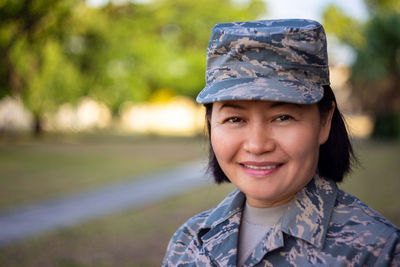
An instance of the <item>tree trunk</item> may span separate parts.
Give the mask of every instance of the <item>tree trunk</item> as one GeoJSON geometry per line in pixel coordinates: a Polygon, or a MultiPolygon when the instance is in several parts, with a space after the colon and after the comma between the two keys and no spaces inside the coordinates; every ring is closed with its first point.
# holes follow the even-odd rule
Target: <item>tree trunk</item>
{"type": "Polygon", "coordinates": [[[33,129],[33,136],[36,138],[40,138],[43,134],[43,121],[41,116],[39,115],[35,115],[33,129]]]}

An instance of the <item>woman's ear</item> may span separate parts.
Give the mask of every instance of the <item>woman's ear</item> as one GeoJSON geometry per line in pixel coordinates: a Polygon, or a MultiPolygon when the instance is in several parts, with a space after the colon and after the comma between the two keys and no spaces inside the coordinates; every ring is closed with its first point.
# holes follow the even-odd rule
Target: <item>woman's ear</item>
{"type": "Polygon", "coordinates": [[[330,110],[326,113],[321,116],[323,116],[321,119],[321,125],[319,137],[319,144],[321,145],[325,143],[328,139],[329,138],[332,121],[333,115],[335,111],[336,107],[336,105],[334,101],[332,101],[332,104],[330,110]]]}

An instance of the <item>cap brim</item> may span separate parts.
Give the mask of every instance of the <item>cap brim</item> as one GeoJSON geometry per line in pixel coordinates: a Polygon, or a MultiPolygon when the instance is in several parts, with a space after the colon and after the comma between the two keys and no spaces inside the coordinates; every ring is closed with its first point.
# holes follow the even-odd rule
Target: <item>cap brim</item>
{"type": "Polygon", "coordinates": [[[323,86],[319,84],[315,84],[293,79],[286,79],[281,77],[259,78],[248,77],[246,78],[242,78],[230,79],[219,82],[215,82],[210,85],[205,87],[198,95],[196,101],[201,104],[223,101],[234,100],[263,100],[283,102],[303,104],[312,104],[318,102],[323,96],[323,86]]]}

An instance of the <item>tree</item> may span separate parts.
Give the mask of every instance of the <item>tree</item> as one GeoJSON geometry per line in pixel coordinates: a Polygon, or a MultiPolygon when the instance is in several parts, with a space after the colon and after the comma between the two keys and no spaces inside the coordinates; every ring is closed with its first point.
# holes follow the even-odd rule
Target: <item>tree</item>
{"type": "Polygon", "coordinates": [[[100,8],[87,7],[83,0],[45,0],[41,1],[23,0],[13,1],[0,1],[0,46],[2,53],[0,64],[0,77],[1,81],[0,96],[9,95],[21,95],[28,108],[34,113],[39,127],[42,115],[46,112],[52,112],[61,104],[67,102],[73,103],[83,96],[88,96],[105,103],[116,113],[124,101],[143,101],[160,91],[166,90],[176,94],[194,97],[204,85],[205,57],[210,30],[215,23],[236,20],[253,20],[266,11],[263,0],[247,0],[239,4],[230,0],[215,1],[211,0],[194,1],[178,0],[156,0],[146,3],[139,4],[128,1],[122,5],[111,2],[100,8]]]}
{"type": "Polygon", "coordinates": [[[354,90],[360,98],[364,106],[367,110],[374,111],[380,114],[396,112],[400,113],[400,30],[400,16],[393,12],[382,12],[373,17],[367,24],[364,31],[367,37],[364,43],[357,51],[357,58],[352,68],[352,75],[351,80],[354,85],[354,90]]]}
{"type": "MultiPolygon", "coordinates": [[[[34,84],[41,75],[41,71],[45,63],[45,56],[46,46],[49,39],[54,43],[62,36],[62,29],[65,22],[68,18],[71,10],[77,1],[73,0],[58,1],[54,0],[37,1],[29,0],[17,0],[13,1],[2,1],[0,4],[0,62],[0,98],[6,95],[11,95],[13,96],[22,95],[38,88],[34,84]]],[[[36,102],[28,102],[28,107],[33,111],[36,120],[35,127],[38,134],[41,130],[40,123],[41,120],[40,115],[41,111],[36,102]],[[29,103],[36,103],[30,106],[29,103]]],[[[41,100],[40,96],[37,100],[41,100]]]]}
{"type": "MultiPolygon", "coordinates": [[[[120,6],[110,4],[103,8],[104,13],[107,17],[108,27],[114,30],[108,33],[109,47],[113,51],[107,61],[107,73],[104,77],[109,77],[107,84],[120,92],[116,97],[121,97],[115,100],[114,109],[118,108],[122,101],[130,100],[135,101],[140,101],[148,99],[154,94],[161,90],[169,90],[176,94],[194,97],[204,85],[205,55],[211,29],[216,23],[234,20],[249,20],[254,19],[265,12],[264,3],[260,0],[250,0],[239,6],[228,0],[223,0],[216,2],[212,0],[193,1],[179,0],[156,0],[144,5],[130,4],[120,6]]],[[[100,91],[105,92],[99,85],[100,91]]],[[[99,92],[98,96],[103,94],[99,92]]]]}
{"type": "Polygon", "coordinates": [[[350,79],[353,89],[353,93],[359,99],[365,111],[375,114],[375,123],[373,136],[378,137],[393,138],[400,137],[400,2],[393,0],[365,0],[366,4],[369,9],[370,16],[366,22],[362,22],[356,21],[344,14],[341,10],[334,6],[330,6],[324,13],[324,21],[327,25],[327,31],[336,35],[339,39],[353,47],[356,53],[356,59],[352,67],[352,73],[350,79]]]}

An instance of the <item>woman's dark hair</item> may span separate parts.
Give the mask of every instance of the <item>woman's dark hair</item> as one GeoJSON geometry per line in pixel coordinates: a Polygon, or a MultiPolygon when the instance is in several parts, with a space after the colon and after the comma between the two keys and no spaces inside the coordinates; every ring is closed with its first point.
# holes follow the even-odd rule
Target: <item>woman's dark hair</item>
{"type": "MultiPolygon", "coordinates": [[[[343,117],[337,106],[336,99],[334,94],[330,86],[326,85],[324,88],[324,96],[318,103],[318,108],[322,118],[327,115],[332,106],[332,103],[335,103],[335,107],[332,119],[330,133],[328,139],[324,144],[320,146],[318,166],[317,170],[319,175],[336,182],[341,182],[346,174],[351,171],[352,162],[357,162],[349,137],[343,117]]],[[[208,171],[213,174],[215,182],[218,184],[226,182],[230,182],[219,165],[213,150],[211,142],[211,128],[210,121],[212,110],[212,103],[206,104],[205,103],[207,127],[209,138],[209,154],[208,171]]]]}

